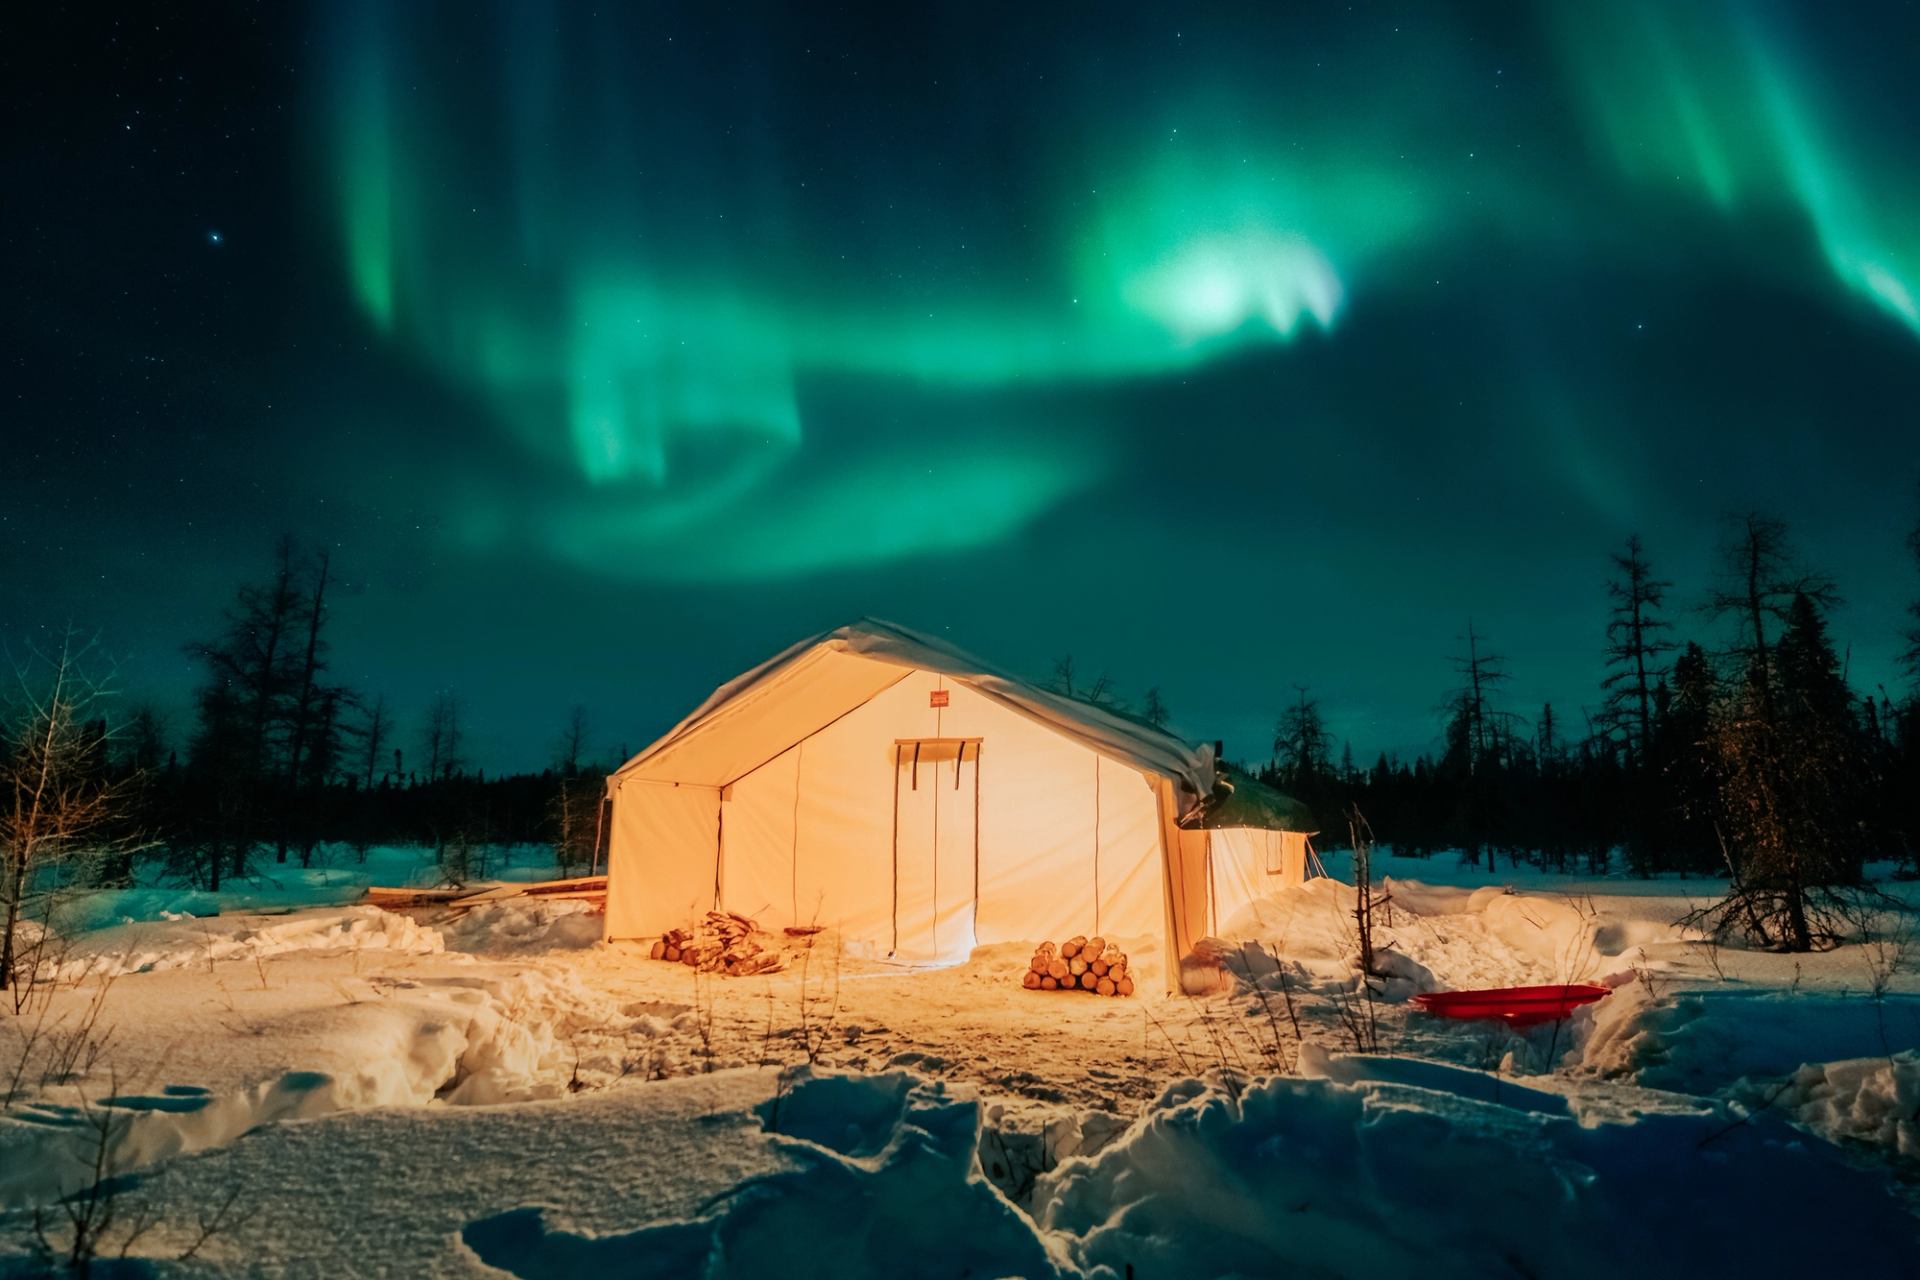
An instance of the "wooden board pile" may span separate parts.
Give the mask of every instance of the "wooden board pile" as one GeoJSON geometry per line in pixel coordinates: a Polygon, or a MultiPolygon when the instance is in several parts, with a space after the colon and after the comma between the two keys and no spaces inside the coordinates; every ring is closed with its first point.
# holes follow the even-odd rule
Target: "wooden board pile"
{"type": "Polygon", "coordinates": [[[604,911],[607,876],[601,875],[538,882],[502,884],[476,890],[468,887],[415,887],[369,886],[364,893],[364,902],[391,911],[444,907],[459,915],[484,903],[513,898],[536,898],[546,900],[580,900],[590,902],[596,911],[604,911]]]}
{"type": "Polygon", "coordinates": [[[1063,990],[1110,996],[1131,996],[1134,989],[1126,954],[1100,937],[1088,938],[1080,934],[1056,946],[1052,941],[1041,942],[1022,978],[1022,985],[1029,990],[1063,990]]]}
{"type": "Polygon", "coordinates": [[[752,919],[733,913],[715,911],[708,913],[694,929],[673,929],[662,935],[649,949],[651,958],[735,977],[777,971],[785,967],[785,960],[780,951],[767,945],[768,938],[752,919]]]}

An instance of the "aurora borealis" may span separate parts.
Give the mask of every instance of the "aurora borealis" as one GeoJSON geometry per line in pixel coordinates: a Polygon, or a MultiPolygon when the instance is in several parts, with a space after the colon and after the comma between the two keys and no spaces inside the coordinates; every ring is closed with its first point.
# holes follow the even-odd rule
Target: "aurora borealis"
{"type": "Polygon", "coordinates": [[[1183,728],[1256,752],[1293,684],[1311,684],[1357,752],[1425,749],[1449,650],[1469,617],[1511,657],[1516,705],[1593,700],[1606,552],[1636,530],[1684,600],[1699,592],[1723,507],[1773,506],[1847,589],[1855,668],[1892,681],[1920,389],[1920,96],[1909,71],[1920,18],[1895,4],[1663,3],[877,7],[340,3],[263,14],[235,7],[50,16],[15,44],[30,131],[15,155],[31,196],[4,213],[22,304],[9,310],[19,387],[7,433],[33,465],[7,516],[11,629],[79,619],[126,653],[129,683],[176,701],[187,677],[176,651],[284,528],[330,542],[358,579],[340,662],[405,701],[460,688],[499,767],[535,762],[561,706],[589,701],[609,740],[640,744],[733,671],[806,633],[865,613],[897,618],[1027,672],[1070,650],[1132,691],[1161,684],[1183,728]]]}

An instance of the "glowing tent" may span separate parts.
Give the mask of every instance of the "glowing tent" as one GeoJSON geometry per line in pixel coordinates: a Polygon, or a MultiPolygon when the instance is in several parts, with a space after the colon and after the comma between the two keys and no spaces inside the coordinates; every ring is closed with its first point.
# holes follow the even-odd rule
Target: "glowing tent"
{"type": "Polygon", "coordinates": [[[612,774],[606,937],[648,939],[715,907],[750,915],[769,927],[816,924],[837,929],[850,949],[922,964],[962,960],[978,944],[1090,933],[1161,945],[1169,968],[1249,893],[1304,879],[1309,819],[1303,808],[1245,778],[1217,769],[1212,748],[1192,746],[1149,724],[1012,679],[932,638],[873,619],[803,641],[720,688],[678,726],[612,774]]]}

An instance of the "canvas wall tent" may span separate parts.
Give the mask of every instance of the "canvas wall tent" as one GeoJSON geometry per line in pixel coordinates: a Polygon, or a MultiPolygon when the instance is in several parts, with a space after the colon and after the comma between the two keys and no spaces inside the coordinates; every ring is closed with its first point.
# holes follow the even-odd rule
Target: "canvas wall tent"
{"type": "Polygon", "coordinates": [[[1290,802],[1252,804],[1251,780],[1221,774],[1208,747],[1196,748],[1144,722],[1024,684],[934,639],[888,623],[867,620],[805,640],[723,686],[678,726],[609,776],[611,808],[606,933],[609,939],[649,939],[715,906],[753,916],[769,927],[814,924],[837,928],[847,946],[911,962],[960,961],[977,944],[1089,933],[1162,944],[1169,967],[1249,892],[1304,878],[1306,814],[1290,802]]]}

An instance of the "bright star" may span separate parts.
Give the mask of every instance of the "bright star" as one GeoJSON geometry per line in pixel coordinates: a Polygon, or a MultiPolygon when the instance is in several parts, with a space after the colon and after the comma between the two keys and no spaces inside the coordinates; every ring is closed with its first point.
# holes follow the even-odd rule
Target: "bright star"
{"type": "Polygon", "coordinates": [[[207,240],[210,245],[218,247],[224,243],[224,234],[220,231],[215,229],[207,231],[207,240]]]}

